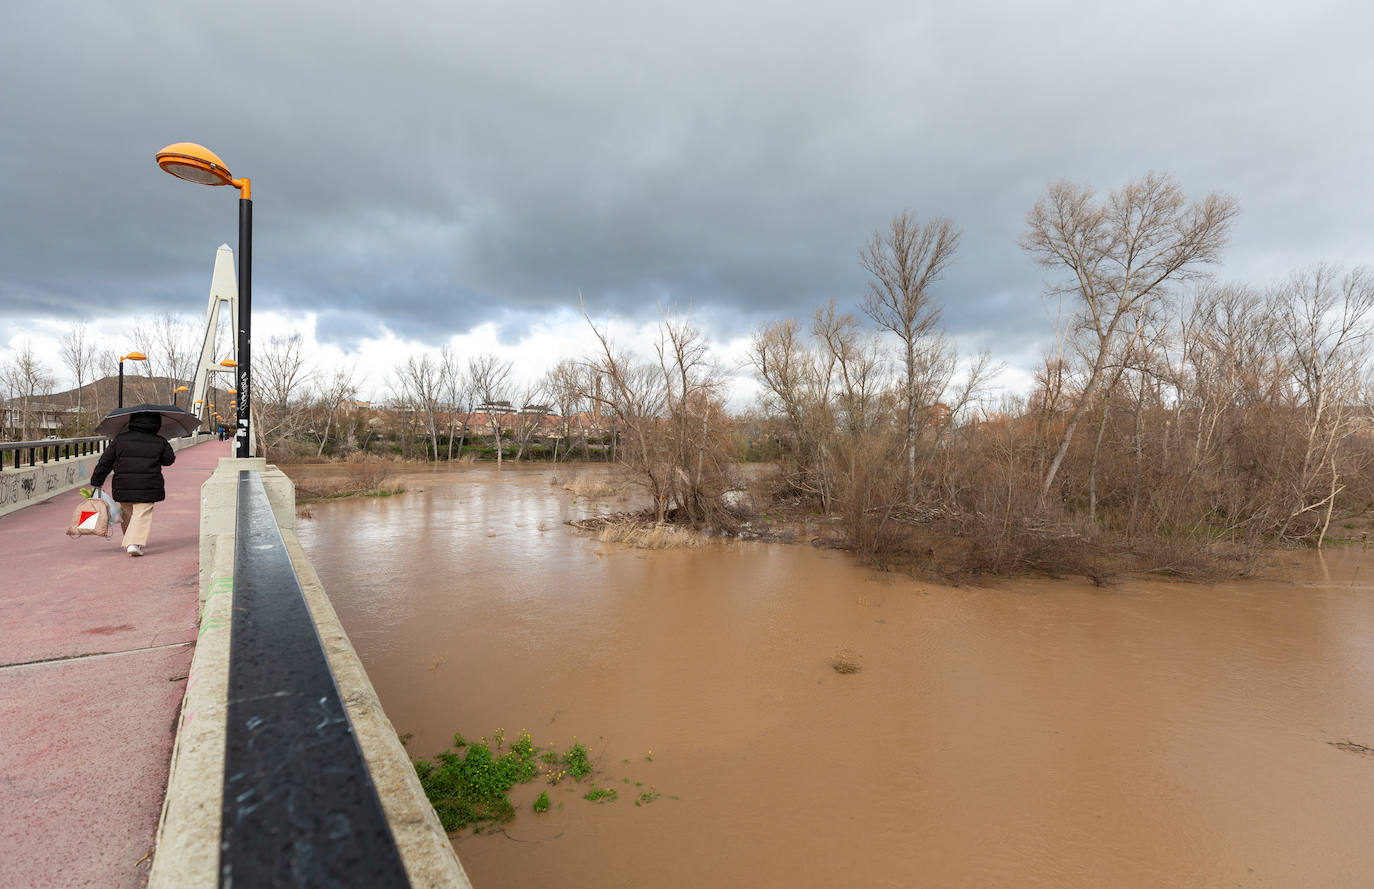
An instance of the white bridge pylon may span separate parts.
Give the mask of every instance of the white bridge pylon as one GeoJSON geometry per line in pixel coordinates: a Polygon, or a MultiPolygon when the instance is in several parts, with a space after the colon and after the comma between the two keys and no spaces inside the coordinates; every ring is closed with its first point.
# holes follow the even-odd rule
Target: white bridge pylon
{"type": "MultiPolygon", "coordinates": [[[[205,420],[205,429],[213,429],[217,424],[213,422],[207,396],[213,374],[227,370],[220,367],[215,357],[215,350],[221,306],[228,303],[230,325],[236,324],[238,316],[238,295],[233,250],[227,245],[221,245],[216,253],[206,314],[206,322],[202,348],[196,370],[188,409],[197,416],[205,420]]],[[[232,346],[236,353],[237,337],[231,337],[232,346]]],[[[232,383],[221,388],[234,388],[232,383]]]]}

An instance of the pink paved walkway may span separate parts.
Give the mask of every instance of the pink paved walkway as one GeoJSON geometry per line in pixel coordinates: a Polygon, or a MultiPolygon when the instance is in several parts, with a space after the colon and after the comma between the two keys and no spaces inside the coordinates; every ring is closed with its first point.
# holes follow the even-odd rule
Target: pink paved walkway
{"type": "Polygon", "coordinates": [[[0,518],[0,889],[59,887],[143,887],[145,883],[168,773],[175,724],[196,635],[200,487],[233,443],[212,441],[178,452],[176,463],[165,470],[168,499],[155,507],[152,534],[143,558],[126,556],[114,538],[66,538],[64,531],[81,494],[74,490],[0,518]]]}

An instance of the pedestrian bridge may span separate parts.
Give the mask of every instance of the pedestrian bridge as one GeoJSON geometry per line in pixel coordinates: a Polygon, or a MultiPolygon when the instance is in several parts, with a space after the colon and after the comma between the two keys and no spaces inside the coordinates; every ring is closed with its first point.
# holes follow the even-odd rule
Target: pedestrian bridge
{"type": "Polygon", "coordinates": [[[166,470],[167,500],[157,505],[145,558],[129,558],[114,538],[67,537],[64,532],[105,440],[96,438],[0,445],[0,714],[0,886],[55,887],[367,886],[372,887],[467,887],[468,881],[295,534],[291,481],[260,458],[234,459],[231,446],[203,436],[174,440],[178,461],[166,470]]]}

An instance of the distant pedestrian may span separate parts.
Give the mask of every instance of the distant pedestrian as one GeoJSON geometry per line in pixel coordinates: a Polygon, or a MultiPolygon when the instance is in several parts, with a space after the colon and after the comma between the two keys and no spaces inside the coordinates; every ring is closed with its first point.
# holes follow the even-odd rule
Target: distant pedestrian
{"type": "Polygon", "coordinates": [[[99,489],[113,470],[112,497],[121,504],[123,535],[121,544],[131,556],[141,556],[151,530],[153,504],[166,498],[162,468],[175,462],[175,454],[169,442],[159,434],[163,417],[153,411],[132,414],[127,431],[120,432],[102,454],[90,479],[91,486],[99,489]]]}

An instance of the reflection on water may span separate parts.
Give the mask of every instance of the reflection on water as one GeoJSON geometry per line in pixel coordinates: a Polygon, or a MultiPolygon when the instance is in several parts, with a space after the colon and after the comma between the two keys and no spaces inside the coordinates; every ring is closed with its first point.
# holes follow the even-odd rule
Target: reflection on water
{"type": "Polygon", "coordinates": [[[477,887],[1166,887],[1360,887],[1374,884],[1374,759],[1331,745],[1348,740],[1374,747],[1374,561],[1357,549],[1315,557],[1283,553],[1272,581],[1205,586],[1141,581],[1103,590],[1079,582],[1017,581],[989,589],[950,588],[867,571],[839,553],[757,543],[649,553],[599,543],[562,525],[596,508],[551,485],[547,468],[475,468],[407,480],[413,491],[393,498],[316,504],[298,531],[398,731],[413,732],[412,754],[431,755],[459,731],[469,736],[528,728],[538,743],[587,743],[605,780],[623,789],[617,803],[595,806],[561,786],[549,794],[565,807],[537,817],[527,809],[537,785],[512,795],[522,812],[501,834],[455,838],[464,865],[477,887]],[[665,794],[650,806],[634,807],[626,777],[665,794]],[[841,650],[851,653],[862,672],[839,676],[829,664],[841,650]]]}

